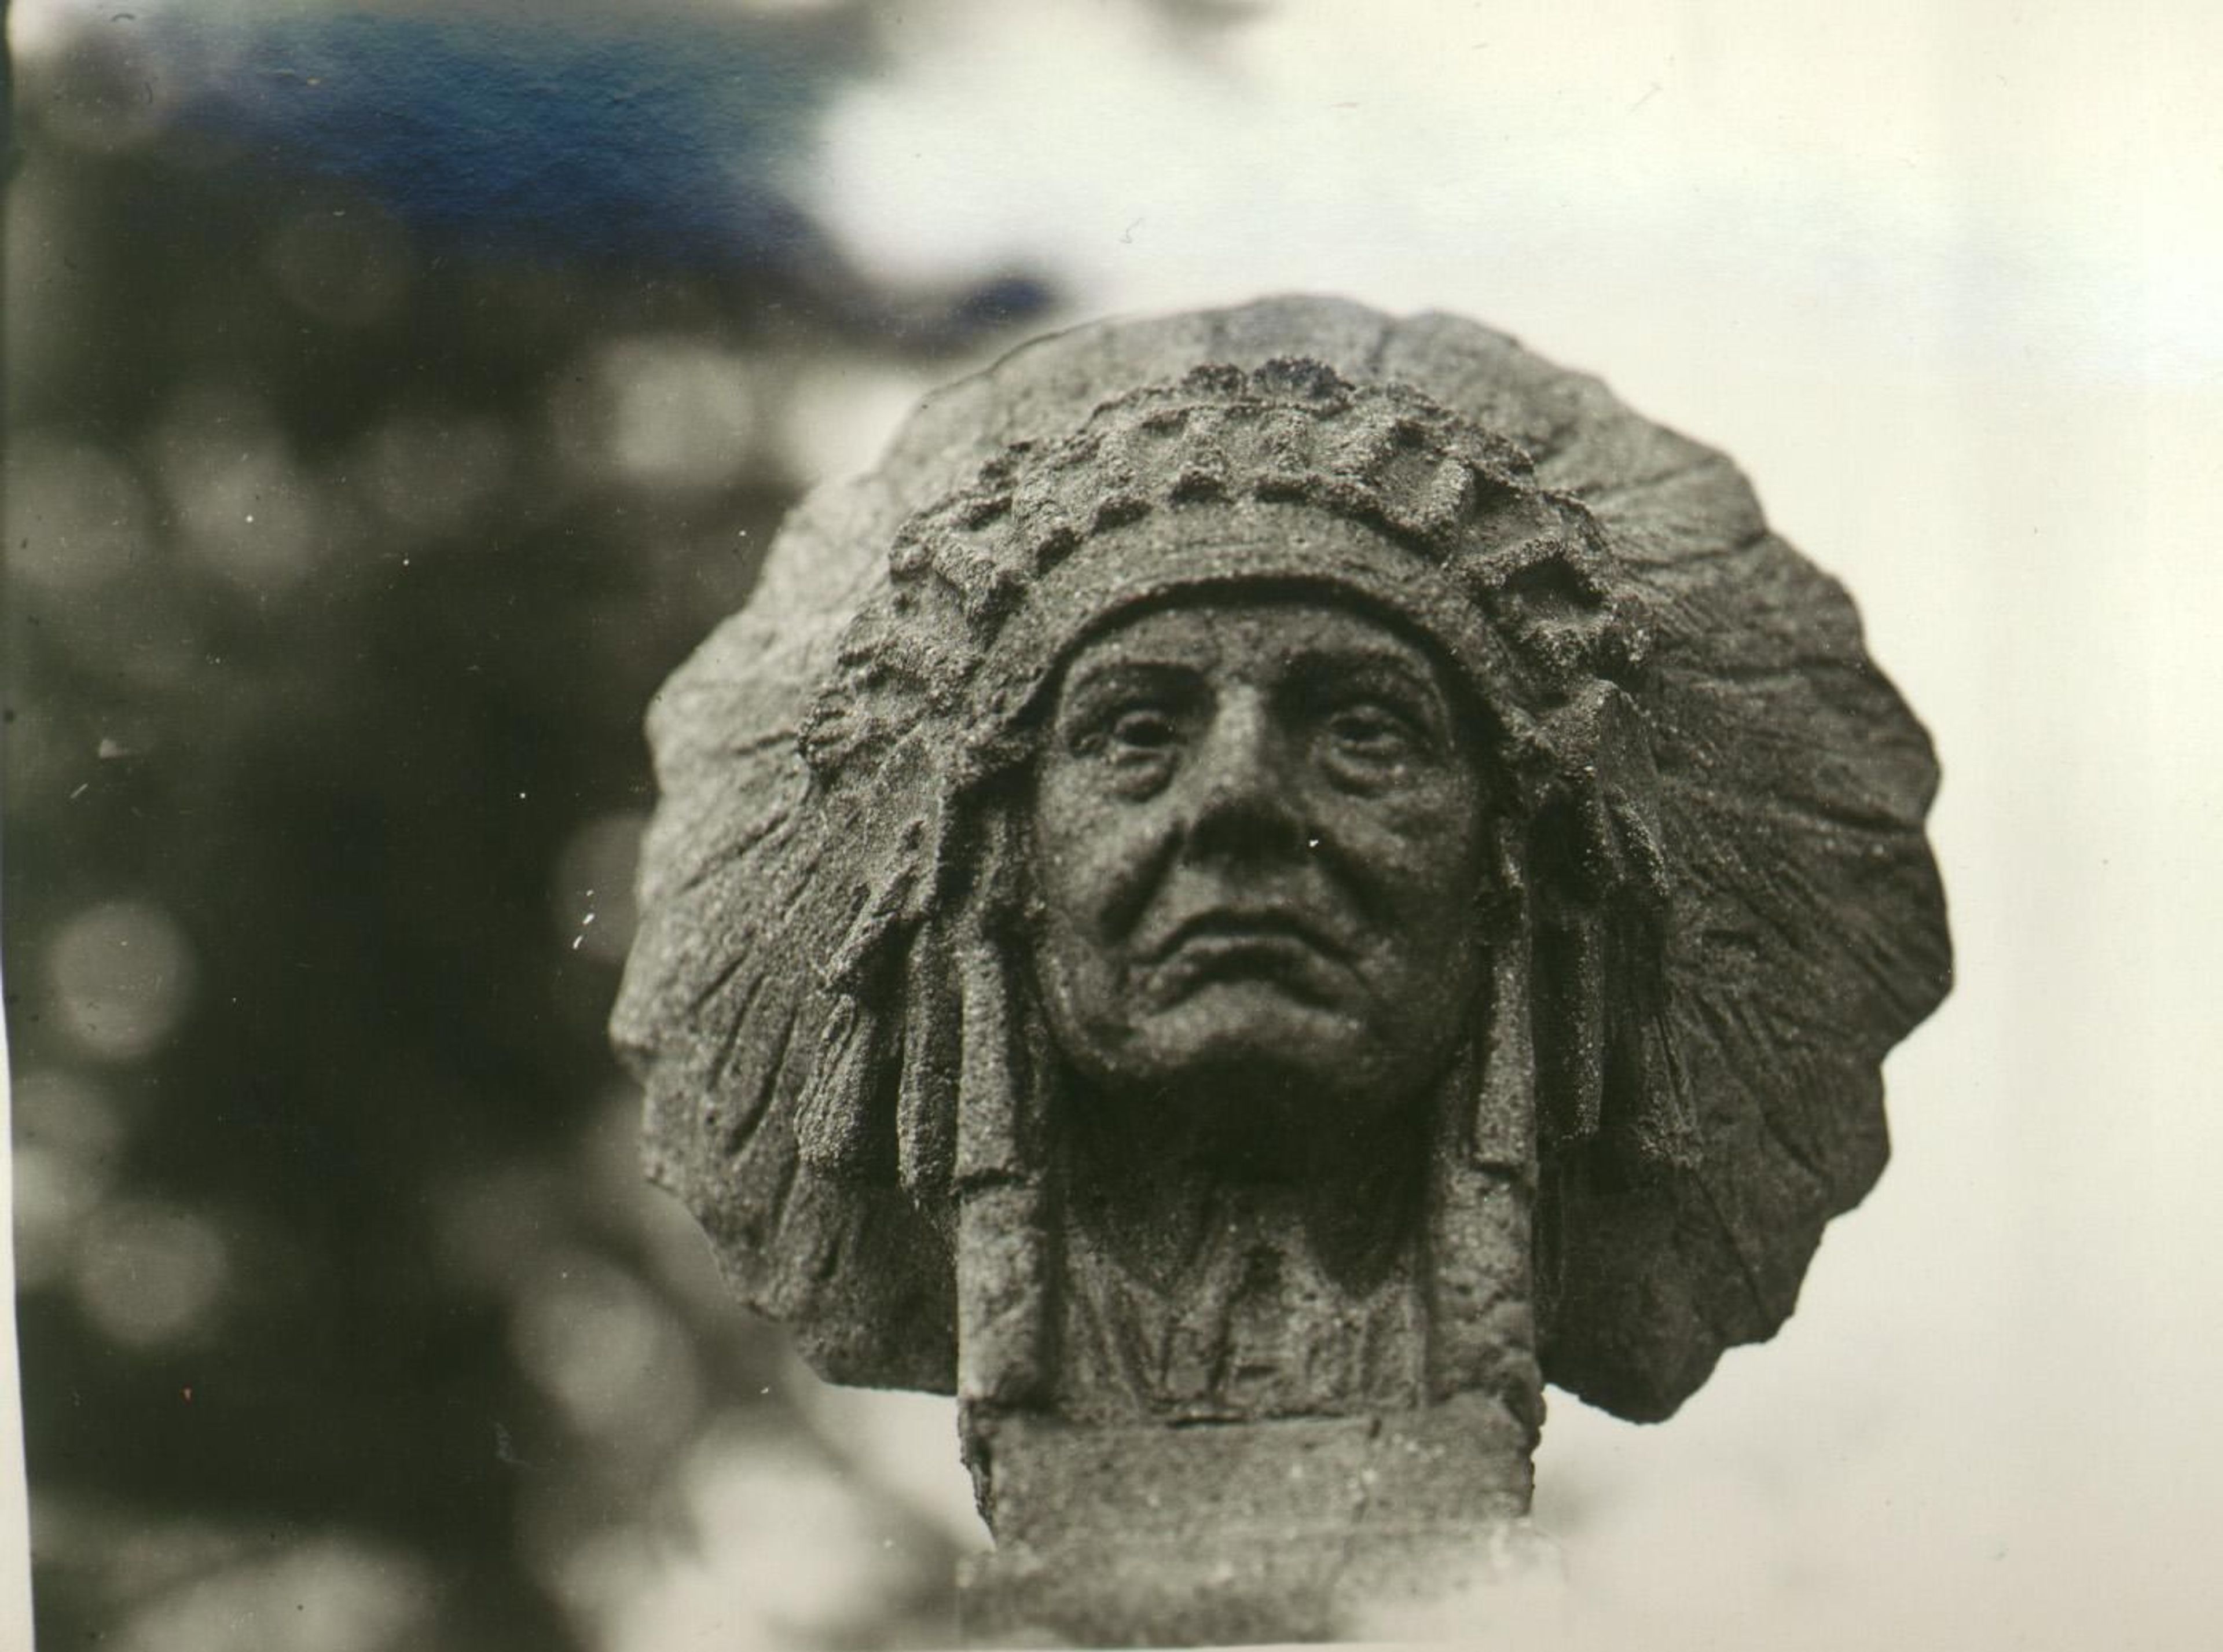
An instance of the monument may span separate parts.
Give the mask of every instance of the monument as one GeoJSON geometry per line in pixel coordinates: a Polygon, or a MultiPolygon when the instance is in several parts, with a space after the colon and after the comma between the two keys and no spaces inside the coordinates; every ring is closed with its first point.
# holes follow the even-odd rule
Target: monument
{"type": "Polygon", "coordinates": [[[1767,1338],[1789,1312],[1824,1222],[1861,1199],[1886,1156],[1879,1064],[1949,984],[1943,901],[1921,827],[1936,774],[1924,732],[1866,657],[1848,599],[1769,531],[1729,462],[1472,323],[1291,298],[1222,311],[1095,325],[1039,342],[927,402],[871,475],[816,493],[784,526],[754,596],[665,687],[650,716],[663,799],[644,850],[641,927],[614,1025],[646,1089],[649,1171],[697,1214],[740,1298],[785,1322],[829,1379],[956,1393],[964,1452],[998,1547],[965,1580],[967,1624],[979,1638],[1132,1645],[1336,1637],[1386,1606],[1481,1586],[1527,1507],[1546,1380],[1629,1418],[1665,1418],[1734,1344],[1767,1338]]]}

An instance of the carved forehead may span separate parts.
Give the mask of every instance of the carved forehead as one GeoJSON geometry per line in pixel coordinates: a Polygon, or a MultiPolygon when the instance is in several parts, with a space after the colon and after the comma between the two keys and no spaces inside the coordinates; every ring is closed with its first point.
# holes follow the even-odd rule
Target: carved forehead
{"type": "Polygon", "coordinates": [[[1367,604],[1330,591],[1269,587],[1232,587],[1192,593],[1182,600],[1124,613],[1077,641],[1054,679],[1056,700],[1099,680],[1132,669],[1169,669],[1267,681],[1318,673],[1380,674],[1441,700],[1447,709],[1458,696],[1452,668],[1438,650],[1407,625],[1367,604]]]}
{"type": "Polygon", "coordinates": [[[1382,648],[1412,654],[1425,670],[1456,685],[1458,697],[1488,704],[1492,663],[1502,651],[1483,609],[1429,557],[1371,526],[1310,506],[1273,502],[1237,509],[1206,506],[1105,533],[1095,545],[1044,575],[991,650],[986,682],[1017,700],[1035,700],[1070,674],[1074,662],[1120,638],[1181,635],[1194,625],[1177,615],[1218,614],[1219,627],[1266,626],[1291,645],[1300,632],[1331,631],[1350,641],[1370,634],[1382,648]],[[1237,625],[1237,611],[1255,616],[1237,625]]]}

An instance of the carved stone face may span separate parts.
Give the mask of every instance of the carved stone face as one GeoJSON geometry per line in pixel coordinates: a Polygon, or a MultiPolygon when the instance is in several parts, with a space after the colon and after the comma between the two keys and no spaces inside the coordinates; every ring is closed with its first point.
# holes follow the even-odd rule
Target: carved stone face
{"type": "Polygon", "coordinates": [[[1481,968],[1474,911],[1484,872],[1485,773],[1460,692],[1433,654],[1397,628],[1330,600],[1238,595],[1154,609],[1097,634],[1073,653],[1057,684],[1031,800],[1038,982],[1056,1040],[1084,1079],[1114,1099],[1143,1098],[1213,1131],[1326,1117],[1348,1125],[1414,1098],[1446,1064],[1470,1027],[1481,968]]]}

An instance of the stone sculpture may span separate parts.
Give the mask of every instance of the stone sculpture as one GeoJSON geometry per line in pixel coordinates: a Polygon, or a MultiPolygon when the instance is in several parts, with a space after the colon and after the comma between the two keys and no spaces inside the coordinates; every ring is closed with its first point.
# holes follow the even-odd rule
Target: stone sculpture
{"type": "Polygon", "coordinates": [[[957,1393],[966,1453],[998,1547],[967,1585],[975,1630],[1100,1643],[1313,1638],[1349,1631],[1369,1604],[1451,1588],[1526,1508],[1547,1379],[1627,1417],[1664,1418],[1733,1344],[1768,1337],[1789,1312],[1823,1223],[1862,1197],[1886,1156],[1878,1065],[1949,983],[1942,896],[1921,826],[1936,776],[1925,736],[1866,656],[1841,590],[1773,536],[1730,464],[1471,323],[1285,298],[1219,312],[1099,325],[1040,342],[927,403],[872,475],[814,494],[784,529],[755,597],[666,686],[650,719],[664,797],[643,857],[643,920],[614,1027],[646,1086],[650,1171],[696,1211],[742,1299],[790,1324],[828,1379],[957,1393]]]}

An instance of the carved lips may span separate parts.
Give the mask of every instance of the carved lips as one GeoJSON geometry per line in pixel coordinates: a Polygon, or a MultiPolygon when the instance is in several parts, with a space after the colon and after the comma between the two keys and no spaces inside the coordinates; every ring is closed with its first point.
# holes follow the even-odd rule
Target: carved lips
{"type": "Polygon", "coordinates": [[[1334,996],[1318,977],[1326,969],[1342,979],[1347,992],[1351,985],[1352,951],[1324,926],[1298,912],[1283,909],[1210,909],[1177,924],[1162,944],[1140,950],[1140,962],[1154,975],[1152,996],[1177,997],[1210,983],[1252,978],[1273,983],[1308,1002],[1326,1004],[1334,996]]]}

